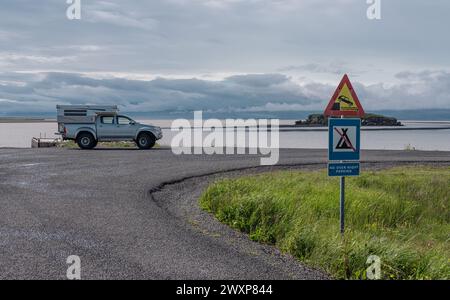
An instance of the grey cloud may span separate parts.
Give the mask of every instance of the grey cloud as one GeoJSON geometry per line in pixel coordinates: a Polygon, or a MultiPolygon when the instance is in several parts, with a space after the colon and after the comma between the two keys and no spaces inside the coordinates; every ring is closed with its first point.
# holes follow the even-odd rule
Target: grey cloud
{"type": "Polygon", "coordinates": [[[347,73],[351,72],[354,73],[353,69],[347,64],[342,62],[333,62],[329,64],[310,63],[301,65],[294,65],[285,67],[278,69],[282,72],[291,71],[305,71],[314,73],[341,74],[347,73]]]}
{"type": "Polygon", "coordinates": [[[442,79],[447,77],[448,73],[448,72],[444,71],[434,70],[433,71],[429,70],[424,70],[426,71],[417,72],[405,71],[395,74],[395,77],[406,82],[415,80],[428,81],[436,80],[442,79]]]}
{"type": "Polygon", "coordinates": [[[439,108],[450,108],[450,73],[445,71],[432,71],[412,72],[408,71],[406,72],[400,72],[395,76],[401,81],[394,85],[388,85],[380,83],[365,86],[359,83],[356,85],[356,89],[361,90],[360,94],[363,98],[370,99],[370,106],[373,107],[379,106],[383,109],[416,109],[439,108]]]}
{"type": "Polygon", "coordinates": [[[87,18],[89,22],[98,23],[96,22],[111,24],[116,26],[131,27],[146,30],[153,30],[157,28],[158,22],[157,20],[150,18],[141,18],[136,15],[127,15],[122,13],[100,10],[92,10],[87,14],[87,18]]]}
{"type": "Polygon", "coordinates": [[[435,108],[449,107],[450,40],[447,33],[450,23],[444,12],[450,9],[449,1],[400,0],[383,2],[382,20],[375,22],[366,19],[367,3],[359,0],[162,0],[104,1],[82,0],[82,20],[69,21],[66,17],[67,2],[63,0],[8,0],[1,3],[0,18],[0,111],[52,111],[55,103],[117,103],[132,110],[179,110],[188,109],[231,110],[322,109],[336,86],[330,83],[337,81],[342,73],[350,73],[362,101],[368,109],[435,108]],[[122,78],[100,78],[81,74],[159,74],[159,78],[147,81],[122,78]],[[202,74],[234,74],[247,75],[219,76],[221,80],[202,80],[202,74]],[[442,71],[434,70],[438,66],[442,71]]]}
{"type": "Polygon", "coordinates": [[[38,64],[59,63],[66,62],[75,60],[75,56],[53,56],[31,55],[26,55],[14,53],[0,53],[0,64],[13,64],[17,62],[29,64],[38,64]]]}
{"type": "Polygon", "coordinates": [[[115,103],[129,110],[139,111],[144,110],[152,111],[165,110],[193,110],[197,109],[216,110],[227,108],[242,108],[254,106],[263,106],[270,102],[309,104],[320,100],[310,99],[304,95],[297,85],[282,75],[273,74],[263,75],[243,75],[230,77],[220,81],[209,81],[197,79],[175,79],[159,78],[149,81],[132,80],[115,78],[107,79],[97,79],[70,73],[45,73],[32,76],[28,74],[21,78],[15,73],[16,81],[22,80],[22,85],[4,83],[0,88],[0,99],[15,101],[8,103],[7,111],[21,111],[23,106],[30,108],[31,103],[35,104],[34,111],[52,111],[55,105],[60,103],[81,104],[106,104],[115,103]],[[278,84],[273,84],[270,78],[278,79],[278,84]]]}
{"type": "Polygon", "coordinates": [[[450,46],[450,39],[446,38],[449,19],[442,13],[450,8],[448,1],[430,1],[410,0],[388,1],[383,2],[382,20],[376,23],[366,19],[367,4],[363,1],[355,0],[327,1],[323,0],[263,0],[259,1],[213,0],[142,0],[124,1],[114,0],[104,1],[82,0],[82,20],[70,22],[65,16],[66,2],[59,0],[45,0],[39,1],[11,0],[2,2],[0,14],[0,51],[30,56],[44,56],[49,54],[59,57],[69,56],[63,48],[78,45],[96,45],[103,50],[86,53],[71,53],[77,57],[76,63],[56,62],[48,63],[44,66],[15,61],[2,69],[7,71],[28,70],[62,70],[68,72],[144,72],[166,74],[199,74],[208,72],[253,73],[284,72],[283,67],[301,74],[305,71],[335,74],[354,71],[361,61],[373,63],[380,69],[391,69],[393,62],[405,65],[404,69],[430,68],[437,65],[445,69],[450,68],[450,58],[446,51],[450,46]],[[336,65],[325,69],[316,62],[340,60],[350,63],[342,66],[336,65]],[[6,39],[15,41],[3,43],[6,39]]]}
{"type": "MultiPolygon", "coordinates": [[[[98,79],[75,73],[53,73],[30,74],[8,73],[0,73],[0,106],[3,112],[18,112],[26,110],[38,112],[52,112],[56,104],[116,104],[128,111],[187,111],[196,110],[219,111],[253,111],[322,110],[325,106],[336,86],[319,82],[299,83],[282,74],[254,74],[231,76],[219,81],[212,81],[195,78],[185,79],[158,78],[151,80],[134,80],[119,78],[98,79]]],[[[395,85],[386,85],[382,83],[367,85],[355,81],[354,85],[363,104],[367,110],[394,109],[417,109],[433,107],[442,108],[450,108],[450,74],[444,71],[436,72],[425,71],[417,73],[410,72],[406,78],[395,85]],[[420,78],[413,82],[408,79],[412,77],[420,78]]],[[[406,73],[396,76],[403,78],[406,73]]]]}
{"type": "Polygon", "coordinates": [[[251,86],[256,87],[268,87],[270,86],[288,82],[289,78],[285,75],[281,74],[250,74],[248,75],[239,75],[231,76],[226,79],[227,81],[236,83],[238,84],[251,86]]]}

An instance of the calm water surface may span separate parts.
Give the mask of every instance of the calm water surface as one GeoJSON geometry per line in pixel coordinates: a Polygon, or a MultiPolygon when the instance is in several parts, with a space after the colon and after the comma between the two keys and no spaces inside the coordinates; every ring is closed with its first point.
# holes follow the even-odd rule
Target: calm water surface
{"type": "MultiPolygon", "coordinates": [[[[426,122],[402,121],[406,126],[402,128],[407,130],[364,130],[361,136],[362,140],[361,145],[363,149],[380,149],[401,150],[413,147],[419,150],[437,150],[450,151],[450,122],[426,122]],[[425,128],[424,130],[412,130],[416,128],[425,128]],[[426,128],[446,128],[448,129],[428,129],[426,128]]],[[[58,137],[54,134],[57,130],[57,123],[50,122],[48,123],[0,123],[0,147],[9,147],[30,148],[32,137],[58,137]]],[[[285,148],[327,148],[327,133],[326,128],[291,128],[284,128],[280,133],[280,147],[285,148]]],[[[171,120],[141,120],[139,122],[161,126],[163,129],[164,138],[158,142],[162,145],[170,145],[171,139],[176,133],[170,131],[171,120]]],[[[293,120],[282,120],[280,124],[294,124],[293,120]]]]}

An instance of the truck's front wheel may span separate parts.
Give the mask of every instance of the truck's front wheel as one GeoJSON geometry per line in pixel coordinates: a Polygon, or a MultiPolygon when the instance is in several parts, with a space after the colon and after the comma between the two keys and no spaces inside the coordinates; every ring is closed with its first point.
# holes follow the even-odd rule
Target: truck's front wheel
{"type": "Polygon", "coordinates": [[[81,149],[91,149],[95,147],[97,143],[94,137],[91,133],[80,133],[77,137],[76,141],[78,145],[81,149]]]}
{"type": "Polygon", "coordinates": [[[139,134],[139,135],[136,142],[138,147],[141,149],[151,149],[155,144],[156,140],[154,136],[152,134],[144,132],[144,133],[139,134]]]}

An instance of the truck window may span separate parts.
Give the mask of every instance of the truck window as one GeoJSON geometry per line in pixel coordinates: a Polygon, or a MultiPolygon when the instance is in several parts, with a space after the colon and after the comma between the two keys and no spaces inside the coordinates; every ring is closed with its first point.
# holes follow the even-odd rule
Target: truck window
{"type": "Polygon", "coordinates": [[[114,124],[114,117],[112,116],[102,116],[101,119],[101,123],[104,124],[114,124]]]}
{"type": "Polygon", "coordinates": [[[131,121],[132,120],[126,117],[120,116],[118,118],[118,124],[121,125],[129,125],[131,121]]]}

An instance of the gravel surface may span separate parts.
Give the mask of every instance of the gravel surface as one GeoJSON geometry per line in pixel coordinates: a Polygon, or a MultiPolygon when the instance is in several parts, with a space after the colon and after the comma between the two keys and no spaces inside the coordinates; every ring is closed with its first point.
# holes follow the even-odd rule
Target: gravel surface
{"type": "MultiPolygon", "coordinates": [[[[245,155],[186,155],[176,156],[168,149],[161,148],[150,151],[102,149],[87,151],[75,149],[0,149],[0,279],[66,279],[66,258],[70,255],[80,255],[82,279],[317,279],[328,278],[321,271],[309,269],[289,256],[281,254],[274,248],[251,242],[247,237],[219,223],[211,216],[198,209],[197,198],[209,182],[217,178],[285,168],[325,168],[327,155],[325,150],[281,150],[279,166],[259,168],[259,156],[245,155]]],[[[364,167],[385,167],[401,163],[418,164],[450,165],[450,152],[390,151],[363,151],[364,167]]]]}

